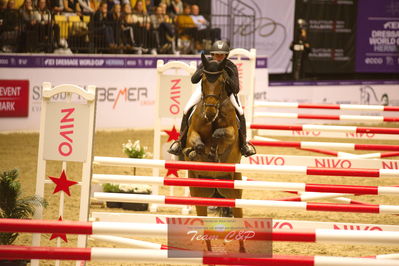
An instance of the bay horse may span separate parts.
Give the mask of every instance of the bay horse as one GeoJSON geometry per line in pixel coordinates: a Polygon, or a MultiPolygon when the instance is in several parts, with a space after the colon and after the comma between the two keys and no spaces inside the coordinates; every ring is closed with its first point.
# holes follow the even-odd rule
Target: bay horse
{"type": "MultiPolygon", "coordinates": [[[[241,157],[238,130],[239,125],[235,109],[225,88],[228,75],[224,69],[226,63],[226,59],[221,62],[214,60],[209,61],[202,53],[201,58],[204,67],[201,85],[202,94],[201,101],[197,104],[191,117],[191,121],[188,129],[186,146],[183,150],[184,160],[189,161],[209,162],[232,163],[240,163],[241,157]]],[[[190,187],[190,193],[192,197],[215,197],[215,195],[220,195],[225,198],[238,199],[242,198],[242,190],[238,189],[212,188],[190,187]]],[[[189,178],[200,178],[215,179],[238,180],[242,179],[241,173],[237,173],[206,171],[194,171],[191,170],[187,172],[189,178]]],[[[197,215],[200,216],[207,216],[208,212],[207,206],[195,206],[197,215]]],[[[232,212],[235,218],[243,218],[243,213],[241,208],[233,208],[232,212]]],[[[245,252],[244,244],[240,240],[240,252],[245,252]]],[[[208,251],[211,251],[210,242],[207,242],[208,251]]]]}

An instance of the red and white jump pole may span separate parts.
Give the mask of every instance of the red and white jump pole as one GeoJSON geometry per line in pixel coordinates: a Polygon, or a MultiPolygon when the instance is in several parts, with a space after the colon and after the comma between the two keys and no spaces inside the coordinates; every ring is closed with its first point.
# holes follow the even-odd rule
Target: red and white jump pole
{"type": "Polygon", "coordinates": [[[184,251],[179,251],[185,253],[189,256],[197,255],[197,257],[179,258],[170,258],[168,255],[168,250],[134,249],[122,248],[67,248],[43,247],[6,246],[0,246],[0,259],[37,259],[60,260],[74,260],[97,261],[127,261],[156,263],[187,264],[212,264],[235,265],[268,265],[291,266],[340,266],[344,265],[349,266],[397,266],[398,261],[390,259],[377,260],[373,258],[330,257],[326,256],[296,256],[274,255],[269,258],[223,257],[200,252],[184,251]]]}
{"type": "Polygon", "coordinates": [[[113,193],[95,192],[93,197],[99,200],[115,202],[126,202],[149,203],[186,205],[209,206],[227,207],[246,208],[254,207],[257,208],[282,208],[306,211],[327,211],[342,212],[365,213],[394,214],[399,214],[399,206],[393,205],[368,205],[346,204],[323,203],[301,202],[280,201],[266,200],[261,200],[214,198],[190,197],[178,197],[158,195],[123,194],[119,193],[113,193]]]}
{"type": "Polygon", "coordinates": [[[336,115],[314,114],[308,114],[288,113],[266,112],[255,112],[254,117],[273,118],[277,118],[300,119],[310,119],[333,120],[347,121],[366,122],[399,122],[399,117],[372,116],[352,115],[336,115]]]}
{"type": "Polygon", "coordinates": [[[295,141],[277,141],[255,140],[249,141],[255,146],[260,146],[283,147],[291,147],[303,149],[316,148],[329,148],[347,150],[373,150],[394,151],[399,151],[399,145],[394,145],[372,144],[363,144],[347,143],[317,142],[295,141]]]}
{"type": "Polygon", "coordinates": [[[137,184],[166,185],[164,186],[182,186],[205,187],[221,188],[242,189],[273,190],[291,190],[307,192],[341,193],[364,195],[399,195],[399,187],[381,186],[364,186],[342,185],[318,184],[295,183],[283,182],[254,181],[232,180],[205,179],[187,178],[160,177],[144,176],[121,175],[103,174],[93,174],[93,181],[101,183],[114,183],[137,184]]]}
{"type": "Polygon", "coordinates": [[[399,170],[393,169],[344,169],[320,168],[301,166],[286,166],[264,165],[219,163],[194,162],[182,161],[170,161],[146,159],[123,158],[115,157],[104,157],[96,156],[94,159],[94,164],[100,165],[133,167],[132,166],[148,168],[160,168],[185,170],[208,171],[239,172],[245,171],[250,172],[284,173],[311,175],[351,176],[368,177],[399,177],[399,170]]]}
{"type": "MultiPolygon", "coordinates": [[[[0,232],[15,232],[38,233],[63,233],[93,235],[99,232],[109,235],[116,234],[148,236],[164,237],[168,237],[168,224],[127,223],[87,222],[75,222],[59,221],[41,220],[7,219],[0,219],[0,232]],[[114,227],[121,227],[124,229],[132,227],[135,229],[129,229],[124,232],[114,227]]],[[[365,244],[399,245],[399,232],[395,231],[368,231],[346,230],[317,229],[313,231],[273,231],[267,232],[255,231],[255,238],[259,240],[266,239],[270,239],[270,235],[273,241],[318,242],[350,243],[365,244]]],[[[225,236],[229,231],[216,231],[211,229],[199,227],[198,231],[208,234],[225,236]]]]}
{"type": "Polygon", "coordinates": [[[319,109],[342,110],[347,110],[370,111],[390,111],[399,112],[399,106],[394,106],[372,105],[367,105],[345,104],[310,104],[306,103],[286,102],[276,102],[258,101],[254,101],[254,107],[282,108],[306,109],[319,109]]]}
{"type": "Polygon", "coordinates": [[[341,126],[319,125],[308,124],[300,125],[278,125],[256,124],[251,124],[250,127],[251,129],[270,130],[281,130],[304,131],[309,131],[332,132],[344,132],[349,133],[370,134],[368,133],[375,134],[399,134],[399,128],[387,128],[367,127],[345,126],[341,126]]]}

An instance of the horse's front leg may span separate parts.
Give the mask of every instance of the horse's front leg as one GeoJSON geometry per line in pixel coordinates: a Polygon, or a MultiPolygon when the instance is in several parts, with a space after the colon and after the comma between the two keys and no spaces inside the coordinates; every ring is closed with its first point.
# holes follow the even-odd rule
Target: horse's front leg
{"type": "Polygon", "coordinates": [[[202,140],[198,132],[193,130],[192,129],[189,135],[189,139],[187,141],[187,148],[183,151],[186,156],[191,160],[195,160],[196,159],[198,155],[203,154],[205,150],[205,145],[202,140]]]}

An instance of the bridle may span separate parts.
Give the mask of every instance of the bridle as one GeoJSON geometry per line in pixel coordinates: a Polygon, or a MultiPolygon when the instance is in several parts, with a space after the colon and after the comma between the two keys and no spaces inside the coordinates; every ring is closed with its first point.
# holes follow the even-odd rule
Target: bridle
{"type": "MultiPolygon", "coordinates": [[[[206,114],[204,111],[206,107],[212,107],[216,108],[217,112],[214,118],[211,122],[215,121],[219,114],[220,108],[228,101],[229,97],[227,97],[221,102],[222,99],[221,98],[222,93],[218,94],[220,95],[212,94],[207,94],[205,95],[203,87],[201,89],[202,93],[201,94],[201,98],[203,106],[204,107],[202,112],[206,118],[206,114]],[[208,98],[214,98],[218,101],[217,102],[216,104],[212,104],[206,103],[206,99],[208,98]]],[[[219,74],[223,73],[223,70],[214,72],[203,70],[204,73],[209,74],[219,74]]],[[[223,90],[225,90],[226,83],[226,79],[224,77],[223,79],[223,90]]]]}

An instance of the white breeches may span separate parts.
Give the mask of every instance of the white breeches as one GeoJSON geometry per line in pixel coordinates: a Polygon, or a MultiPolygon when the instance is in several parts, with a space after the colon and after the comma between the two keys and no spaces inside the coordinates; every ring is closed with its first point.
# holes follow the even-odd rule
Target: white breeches
{"type": "MultiPolygon", "coordinates": [[[[194,86],[196,86],[194,92],[191,96],[186,105],[184,109],[184,114],[187,114],[188,111],[201,100],[201,93],[202,95],[201,88],[201,81],[194,86]]],[[[233,105],[238,113],[240,114],[238,115],[243,115],[244,113],[238,98],[234,97],[234,93],[230,95],[230,100],[233,105]]]]}

